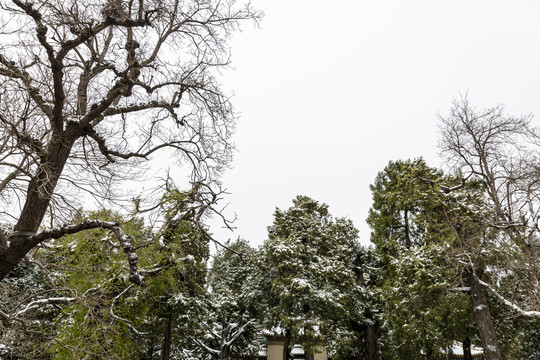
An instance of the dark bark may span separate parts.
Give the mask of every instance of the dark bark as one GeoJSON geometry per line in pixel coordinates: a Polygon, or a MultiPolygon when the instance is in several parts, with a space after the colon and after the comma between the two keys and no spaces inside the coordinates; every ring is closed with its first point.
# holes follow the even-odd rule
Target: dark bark
{"type": "Polygon", "coordinates": [[[172,333],[171,331],[172,319],[173,318],[169,317],[164,333],[161,350],[160,360],[169,360],[170,356],[171,341],[172,333]]]}
{"type": "Polygon", "coordinates": [[[76,138],[74,134],[73,136],[57,138],[53,137],[48,147],[46,155],[42,157],[40,165],[34,177],[30,182],[28,188],[26,201],[18,221],[14,228],[14,231],[20,231],[37,232],[51,200],[51,196],[59,179],[70,153],[72,145],[76,138]]]}
{"type": "Polygon", "coordinates": [[[365,360],[382,360],[382,355],[379,346],[378,340],[379,332],[379,326],[378,322],[374,321],[371,319],[367,318],[366,321],[364,336],[365,356],[365,360]]]}
{"type": "Polygon", "coordinates": [[[283,347],[283,355],[282,360],[288,360],[289,358],[289,348],[291,337],[291,331],[288,329],[285,330],[285,335],[283,347]]]}
{"type": "Polygon", "coordinates": [[[410,232],[408,214],[408,210],[404,210],[404,217],[405,235],[405,239],[406,247],[409,248],[411,247],[410,232]]]}
{"type": "MultiPolygon", "coordinates": [[[[77,130],[72,126],[66,129],[62,135],[54,135],[48,145],[46,151],[42,156],[36,173],[29,183],[28,187],[26,200],[17,223],[14,227],[14,232],[23,232],[36,233],[45,215],[50,203],[52,194],[61,175],[70,153],[73,144],[77,137],[77,130]]],[[[16,265],[36,244],[28,240],[27,236],[10,237],[10,248],[0,248],[0,280],[4,278],[16,265]]]]}
{"type": "MultiPolygon", "coordinates": [[[[7,17],[12,18],[13,27],[0,29],[1,34],[19,33],[24,41],[9,41],[2,45],[0,56],[0,81],[7,85],[2,87],[3,105],[0,110],[0,131],[10,141],[2,143],[2,173],[8,175],[0,180],[1,200],[11,197],[21,201],[21,212],[15,225],[14,231],[37,233],[75,141],[85,135],[88,140],[78,145],[85,157],[74,157],[74,164],[88,164],[89,178],[78,184],[79,175],[63,174],[72,185],[104,199],[109,196],[116,169],[106,167],[117,159],[148,159],[149,155],[163,148],[174,149],[193,165],[193,173],[213,185],[220,168],[231,160],[232,150],[228,141],[235,116],[230,101],[210,74],[215,69],[229,64],[227,41],[242,20],[258,20],[261,15],[248,6],[237,9],[228,2],[207,3],[194,0],[193,6],[183,6],[183,2],[159,2],[129,1],[129,11],[111,17],[100,10],[107,1],[76,2],[70,1],[59,7],[46,1],[12,0],[13,5],[3,7],[7,17]],[[193,55],[195,61],[170,62],[158,69],[159,57],[173,44],[183,43],[185,52],[193,55]],[[186,110],[193,106],[195,116],[178,118],[177,108],[186,101],[186,110]],[[132,132],[142,135],[128,146],[125,135],[132,132]],[[156,40],[141,48],[139,34],[156,40]],[[168,137],[162,138],[155,130],[158,123],[163,125],[168,137]],[[116,125],[99,128],[95,127],[107,118],[116,125]],[[198,130],[202,123],[212,131],[203,133],[198,130]],[[101,186],[104,190],[102,194],[95,190],[101,186]],[[134,96],[134,86],[141,90],[134,96]],[[137,114],[149,121],[143,123],[137,114]]],[[[27,236],[11,237],[7,239],[0,235],[0,281],[4,278],[32,248],[27,236]]],[[[73,198],[69,191],[59,194],[60,206],[73,198]]]]}
{"type": "Polygon", "coordinates": [[[483,289],[470,269],[466,274],[469,285],[471,289],[470,294],[472,302],[474,318],[482,344],[485,360],[502,360],[503,356],[498,341],[488,303],[483,289]]]}
{"type": "Polygon", "coordinates": [[[154,345],[155,339],[156,338],[152,337],[150,339],[148,348],[145,360],[153,360],[154,345]]]}
{"type": "Polygon", "coordinates": [[[471,346],[471,342],[469,337],[467,336],[463,343],[463,348],[464,360],[472,360],[471,346]]]}
{"type": "MultiPolygon", "coordinates": [[[[365,319],[364,323],[359,323],[355,321],[351,323],[353,330],[363,335],[364,339],[363,343],[364,351],[364,360],[382,360],[382,354],[379,347],[378,337],[379,335],[379,323],[373,320],[372,310],[368,310],[365,314],[365,319]]],[[[366,284],[364,277],[364,273],[363,268],[364,262],[361,255],[357,254],[354,268],[357,285],[364,287],[371,284],[366,284]]]]}

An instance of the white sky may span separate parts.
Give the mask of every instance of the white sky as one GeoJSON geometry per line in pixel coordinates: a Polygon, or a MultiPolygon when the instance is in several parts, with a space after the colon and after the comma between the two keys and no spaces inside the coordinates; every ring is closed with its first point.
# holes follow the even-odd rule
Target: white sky
{"type": "Polygon", "coordinates": [[[447,113],[453,99],[467,93],[472,104],[482,107],[504,103],[511,114],[540,113],[540,2],[536,0],[489,1],[471,0],[371,0],[253,0],[253,5],[267,13],[258,30],[247,23],[231,44],[233,69],[225,73],[222,80],[225,88],[234,93],[233,103],[241,115],[234,141],[238,149],[233,166],[223,177],[224,186],[232,193],[227,199],[230,210],[238,215],[235,233],[220,229],[217,222],[211,223],[215,237],[223,241],[240,236],[257,246],[267,238],[267,227],[272,223],[274,208],[288,209],[296,195],[306,195],[329,205],[332,215],[349,217],[360,231],[360,241],[369,242],[369,228],[364,224],[372,201],[369,185],[390,160],[424,157],[431,166],[442,166],[437,153],[437,112],[447,113]]]}

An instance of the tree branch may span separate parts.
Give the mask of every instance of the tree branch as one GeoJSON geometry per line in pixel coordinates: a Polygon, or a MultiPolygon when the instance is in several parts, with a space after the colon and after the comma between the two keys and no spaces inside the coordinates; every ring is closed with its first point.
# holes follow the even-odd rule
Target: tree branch
{"type": "Polygon", "coordinates": [[[487,289],[498,299],[506,306],[514,311],[518,314],[525,317],[535,319],[540,319],[540,311],[528,311],[524,310],[514,303],[506,299],[501,295],[491,286],[485,282],[481,280],[475,275],[473,274],[481,286],[485,287],[487,289]]]}
{"type": "Polygon", "coordinates": [[[461,183],[458,185],[451,187],[446,186],[438,183],[432,180],[423,178],[419,176],[416,177],[422,182],[427,183],[433,186],[438,185],[442,191],[443,192],[447,194],[454,191],[464,188],[466,184],[466,178],[461,178],[461,183]]]}
{"type": "Polygon", "coordinates": [[[27,72],[17,67],[14,62],[10,61],[1,54],[0,55],[0,64],[4,65],[6,69],[0,69],[0,74],[8,77],[21,80],[29,96],[50,120],[51,118],[52,120],[53,112],[52,108],[48,105],[46,100],[42,97],[38,89],[32,85],[31,78],[27,72]]]}
{"type": "Polygon", "coordinates": [[[213,349],[208,346],[198,339],[194,339],[193,341],[205,351],[212,356],[214,356],[219,359],[220,355],[220,351],[219,350],[213,349]]]}
{"type": "Polygon", "coordinates": [[[138,257],[132,243],[131,237],[123,232],[118,222],[109,222],[97,220],[89,220],[77,225],[68,225],[58,228],[42,232],[22,241],[30,241],[34,246],[44,241],[51,239],[57,239],[65,235],[77,233],[84,230],[100,228],[108,229],[115,233],[122,247],[128,258],[129,268],[129,280],[133,283],[140,285],[144,282],[144,278],[138,271],[138,257]]]}
{"type": "Polygon", "coordinates": [[[50,63],[50,67],[53,77],[53,89],[54,105],[52,111],[52,116],[51,123],[54,133],[60,133],[63,129],[63,109],[65,96],[63,82],[63,69],[62,58],[57,57],[51,44],[48,43],[46,35],[49,29],[43,24],[41,15],[38,10],[34,9],[32,3],[24,3],[19,0],[11,0],[33,19],[36,24],[36,37],[46,51],[50,63]]]}
{"type": "Polygon", "coordinates": [[[76,301],[79,298],[73,297],[52,297],[54,298],[49,298],[36,300],[31,302],[25,306],[24,310],[18,311],[14,316],[13,314],[13,318],[17,318],[29,311],[39,307],[42,305],[51,304],[64,304],[76,301]]]}
{"type": "Polygon", "coordinates": [[[116,301],[119,298],[133,287],[133,284],[131,284],[119,294],[115,296],[111,303],[110,310],[110,314],[113,319],[126,323],[129,328],[136,334],[140,336],[147,335],[148,335],[148,333],[142,332],[135,328],[132,322],[124,318],[117,316],[114,312],[113,308],[116,301]]]}

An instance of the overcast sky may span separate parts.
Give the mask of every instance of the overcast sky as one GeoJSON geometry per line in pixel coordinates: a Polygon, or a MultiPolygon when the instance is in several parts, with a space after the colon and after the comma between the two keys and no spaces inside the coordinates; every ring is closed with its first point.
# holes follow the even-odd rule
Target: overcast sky
{"type": "Polygon", "coordinates": [[[463,0],[371,0],[254,0],[253,5],[267,14],[258,29],[247,23],[231,43],[233,69],[223,74],[223,86],[234,94],[233,101],[241,116],[234,139],[238,150],[232,168],[225,173],[223,184],[232,194],[226,198],[230,211],[238,215],[235,233],[222,230],[216,222],[211,222],[212,230],[219,240],[241,236],[257,246],[267,238],[267,228],[272,222],[275,208],[287,209],[296,195],[306,195],[328,204],[333,215],[350,218],[360,231],[360,241],[369,243],[369,227],[364,223],[372,201],[369,185],[390,160],[424,157],[431,166],[442,167],[437,148],[437,113],[446,114],[453,99],[467,93],[472,105],[483,107],[504,103],[511,114],[540,113],[540,2],[536,0],[493,1],[463,0]]]}

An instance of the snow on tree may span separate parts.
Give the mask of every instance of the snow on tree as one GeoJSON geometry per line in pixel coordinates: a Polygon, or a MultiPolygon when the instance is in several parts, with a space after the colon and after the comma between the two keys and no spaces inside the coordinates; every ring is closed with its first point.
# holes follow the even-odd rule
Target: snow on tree
{"type": "Polygon", "coordinates": [[[253,278],[255,274],[256,251],[245,240],[239,239],[233,242],[229,241],[214,257],[208,278],[208,304],[204,327],[200,337],[195,337],[194,341],[212,358],[222,360],[234,358],[241,358],[247,356],[256,356],[263,346],[262,329],[258,321],[257,308],[254,304],[253,290],[253,278]]]}
{"type": "MultiPolygon", "coordinates": [[[[164,360],[193,349],[191,338],[200,324],[199,320],[204,309],[205,282],[210,236],[196,218],[197,210],[205,210],[196,202],[198,189],[182,192],[171,186],[161,200],[161,227],[155,231],[146,227],[141,219],[136,217],[126,218],[112,211],[80,213],[76,221],[83,223],[98,218],[115,223],[123,229],[140,256],[139,272],[145,281],[139,286],[130,281],[129,266],[121,245],[107,229],[91,229],[66,236],[33,250],[27,258],[40,277],[31,283],[40,285],[33,292],[23,288],[17,295],[22,300],[1,308],[0,325],[1,343],[10,347],[14,354],[30,354],[26,349],[39,348],[43,353],[56,359],[83,358],[92,354],[102,359],[120,359],[158,355],[164,360]],[[22,337],[27,331],[42,336],[36,339],[22,337]]],[[[13,285],[20,287],[25,278],[17,278],[13,285]]],[[[8,286],[13,275],[9,275],[1,286],[8,286]]],[[[8,302],[17,298],[9,292],[8,302]]],[[[33,273],[26,269],[27,277],[33,273]]]]}
{"type": "Polygon", "coordinates": [[[540,288],[538,282],[540,275],[539,261],[540,257],[540,183],[537,181],[540,167],[540,134],[537,128],[533,126],[530,115],[517,117],[505,114],[502,106],[479,110],[471,106],[466,98],[454,102],[448,115],[440,117],[441,138],[440,147],[451,168],[458,169],[467,177],[472,177],[483,184],[485,191],[485,200],[493,211],[488,221],[490,236],[484,240],[492,246],[490,266],[495,266],[496,271],[486,272],[484,280],[479,283],[495,297],[518,315],[533,318],[540,318],[540,288]],[[508,287],[504,284],[518,284],[517,288],[508,287]]]}
{"type": "Polygon", "coordinates": [[[392,347],[386,349],[389,355],[403,356],[396,349],[406,352],[416,351],[430,358],[437,358],[449,348],[454,339],[465,343],[475,337],[467,321],[472,312],[483,346],[489,345],[500,351],[490,309],[482,289],[478,289],[476,278],[471,276],[473,270],[481,271],[485,257],[483,244],[487,235],[486,228],[490,213],[485,206],[481,184],[474,181],[466,181],[458,177],[446,176],[440,171],[428,167],[423,160],[391,162],[377,177],[372,187],[374,202],[368,221],[374,230],[372,236],[384,265],[382,297],[386,308],[383,313],[387,320],[392,347]],[[466,286],[472,302],[472,309],[466,296],[455,290],[466,286]],[[474,258],[478,263],[472,268],[462,260],[474,258]]]}
{"type": "Polygon", "coordinates": [[[220,70],[229,64],[229,39],[244,20],[257,20],[262,16],[248,5],[242,6],[233,1],[199,0],[180,1],[134,0],[111,1],[39,0],[29,2],[14,0],[0,2],[3,24],[0,30],[0,138],[0,175],[0,215],[14,224],[14,233],[0,237],[0,279],[4,278],[29,251],[44,241],[80,230],[105,225],[96,222],[68,228],[57,226],[70,219],[86,194],[100,202],[117,204],[132,198],[120,186],[125,179],[144,179],[145,165],[163,150],[178,164],[192,174],[191,181],[209,186],[213,191],[209,201],[220,194],[219,175],[231,160],[232,146],[229,140],[237,118],[228,96],[222,90],[217,79],[220,70]],[[54,233],[39,231],[46,213],[56,228],[54,233]]]}
{"type": "Polygon", "coordinates": [[[293,202],[293,206],[285,211],[276,209],[273,223],[268,229],[268,238],[260,249],[259,289],[260,303],[264,304],[265,324],[268,329],[281,329],[289,341],[291,337],[303,345],[308,354],[321,345],[331,353],[360,347],[358,335],[352,328],[351,322],[362,323],[364,319],[365,290],[357,281],[354,266],[355,257],[360,251],[360,246],[357,241],[357,231],[350,220],[343,218],[333,218],[328,211],[328,206],[305,196],[298,196],[293,202]]]}

